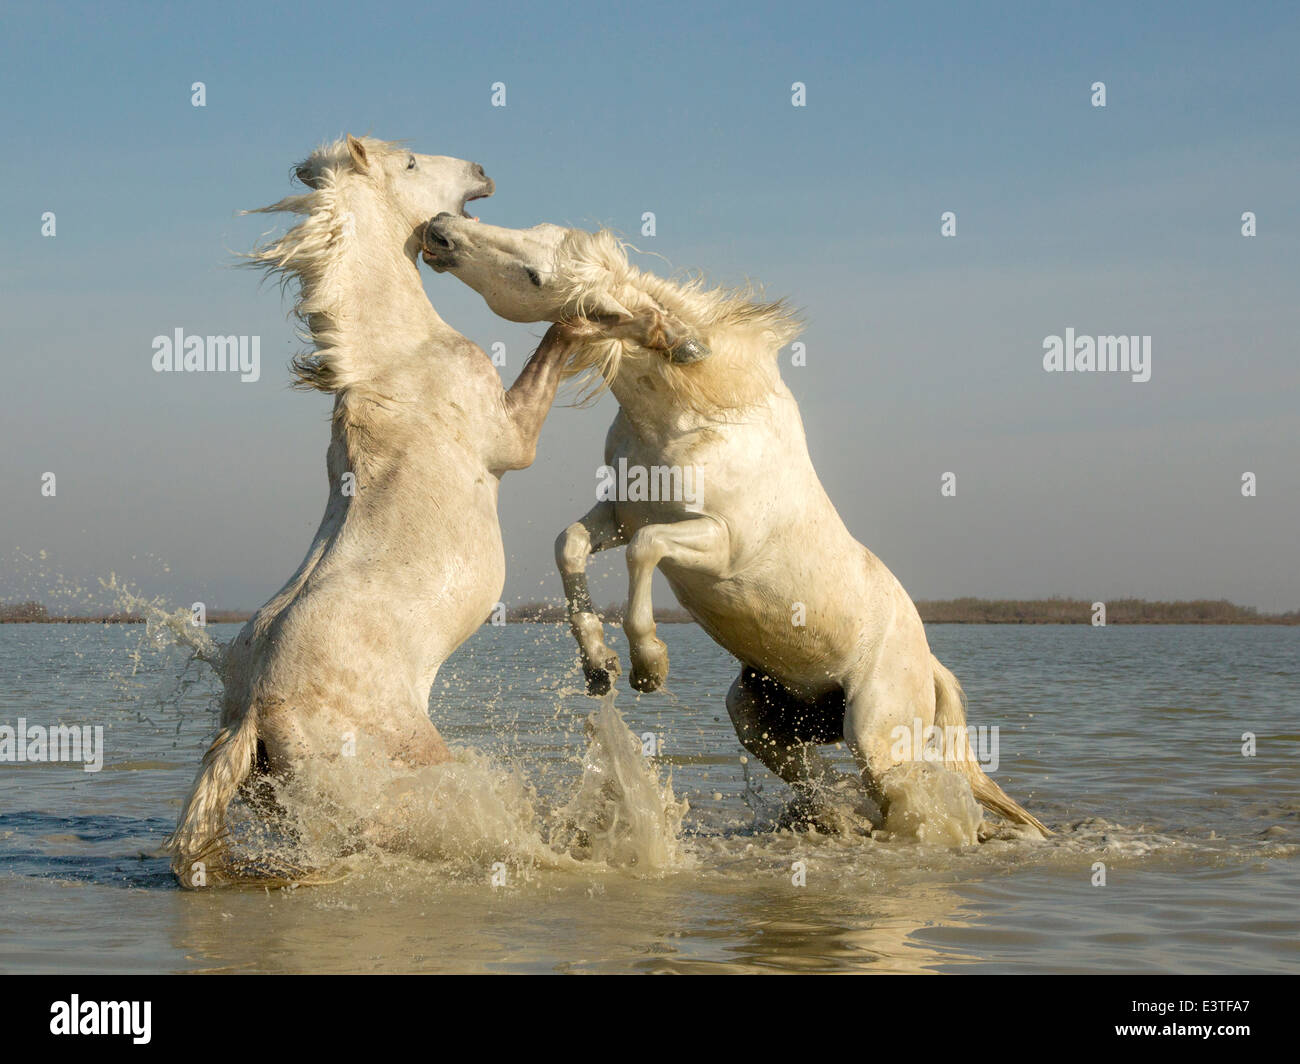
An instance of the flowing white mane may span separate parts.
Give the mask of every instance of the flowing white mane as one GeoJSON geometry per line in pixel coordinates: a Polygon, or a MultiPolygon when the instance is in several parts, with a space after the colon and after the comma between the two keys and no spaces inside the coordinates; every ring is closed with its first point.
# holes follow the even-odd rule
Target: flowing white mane
{"type": "MultiPolygon", "coordinates": [[[[293,170],[296,177],[312,190],[244,214],[286,212],[304,216],[304,220],[274,241],[260,246],[244,257],[247,264],[279,278],[282,289],[296,280],[299,295],[293,313],[303,326],[301,336],[312,348],[293,357],[291,364],[295,386],[336,393],[363,380],[348,351],[343,279],[340,268],[350,237],[345,189],[358,178],[344,137],[321,146],[293,170]]],[[[399,144],[366,137],[359,139],[373,159],[401,150],[399,144]]]]}
{"type": "MultiPolygon", "coordinates": [[[[707,288],[701,275],[677,283],[638,269],[629,263],[626,244],[607,229],[593,233],[572,229],[559,247],[557,272],[566,282],[568,303],[579,315],[597,305],[606,294],[632,311],[656,305],[685,326],[688,333],[712,349],[712,357],[682,366],[657,358],[661,374],[680,405],[705,414],[750,407],[771,393],[777,381],[776,355],[802,328],[800,317],[784,300],[762,302],[753,288],[707,288]]],[[[619,340],[602,340],[581,347],[566,366],[566,375],[579,377],[584,402],[598,395],[617,376],[630,342],[619,340]]]]}

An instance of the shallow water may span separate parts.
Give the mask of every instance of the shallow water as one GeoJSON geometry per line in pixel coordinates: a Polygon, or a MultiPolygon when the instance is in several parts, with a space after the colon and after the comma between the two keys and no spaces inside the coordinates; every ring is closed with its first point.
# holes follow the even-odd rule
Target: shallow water
{"type": "MultiPolygon", "coordinates": [[[[971,723],[999,726],[997,782],[1060,833],[1047,843],[1005,839],[956,848],[775,830],[787,790],[759,766],[744,766],[722,702],[736,666],[693,625],[662,626],[673,668],[668,691],[637,697],[623,685],[616,704],[634,734],[653,733],[661,751],[653,770],[687,806],[679,831],[670,817],[654,827],[661,847],[627,856],[611,827],[607,849],[576,861],[539,862],[521,851],[547,835],[522,828],[474,847],[462,837],[480,828],[464,811],[480,775],[509,802],[525,791],[538,823],[554,826],[595,793],[584,721],[601,703],[582,694],[568,634],[553,626],[485,627],[442,668],[430,712],[450,743],[464,751],[451,799],[424,811],[437,845],[424,856],[358,857],[339,883],[286,890],[179,891],[156,849],[171,827],[215,723],[212,679],[179,648],[151,644],[142,626],[0,625],[0,722],[103,724],[106,750],[101,773],[67,765],[0,763],[0,971],[664,971],[1295,972],[1300,965],[1300,628],[932,626],[931,645],[968,689],[971,723]],[[1242,756],[1244,732],[1256,735],[1256,756],[1242,756]]],[[[229,639],[236,626],[211,626],[216,639],[229,639]]]]}

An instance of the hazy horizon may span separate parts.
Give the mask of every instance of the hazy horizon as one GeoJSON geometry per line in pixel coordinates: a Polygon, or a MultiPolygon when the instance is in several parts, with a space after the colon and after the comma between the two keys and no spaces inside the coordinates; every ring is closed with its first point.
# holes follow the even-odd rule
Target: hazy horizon
{"type": "MultiPolygon", "coordinates": [[[[104,10],[88,6],[7,6],[0,55],[11,149],[0,163],[4,352],[0,601],[51,597],[59,579],[91,589],[110,572],[176,604],[253,610],[290,577],[325,509],[329,397],[289,390],[286,361],[299,347],[278,290],[230,264],[279,219],[236,215],[287,194],[290,166],[319,142],[349,132],[408,139],[416,150],[477,160],[497,182],[497,195],[475,208],[491,224],[608,224],[663,260],[640,260],[658,271],[700,268],[716,283],[754,279],[804,310],[807,365],[782,355],[782,375],[799,400],[816,468],[850,530],[891,568],[914,598],[1224,599],[1272,613],[1300,609],[1300,421],[1297,80],[1300,10],[1270,3],[1241,14],[1202,4],[1138,12],[1107,3],[1074,10],[752,5],[736,17],[698,7],[625,12],[616,27],[600,5],[577,3],[560,12],[507,4],[496,13],[315,5],[309,20],[288,9],[104,10]],[[151,340],[175,331],[260,336],[261,376],[154,373],[151,340]],[[1151,375],[1045,372],[1044,339],[1066,333],[1151,337],[1151,375]],[[944,211],[956,212],[956,236],[939,235],[944,211]],[[490,105],[494,82],[507,84],[507,107],[490,105]],[[642,212],[655,212],[657,234],[640,235],[642,212]],[[944,473],[956,472],[957,495],[940,495],[944,473]],[[806,107],[791,106],[793,83],[806,84],[806,107]],[[48,471],[58,474],[55,498],[40,492],[48,471]],[[1241,235],[1246,211],[1257,216],[1257,236],[1241,235]],[[57,235],[42,236],[44,212],[56,214],[57,235]],[[1106,107],[1090,103],[1096,81],[1106,84],[1106,107]],[[1242,496],[1244,473],[1256,474],[1257,495],[1242,496]],[[192,84],[202,81],[206,106],[191,106],[192,84]]],[[[556,533],[590,506],[612,401],[585,410],[556,405],[533,467],[502,480],[508,603],[560,598],[551,550],[556,533]]],[[[504,341],[510,383],[543,330],[497,320],[473,291],[421,267],[438,313],[485,349],[504,341]]],[[[592,596],[601,604],[625,597],[621,551],[593,562],[592,596]]]]}

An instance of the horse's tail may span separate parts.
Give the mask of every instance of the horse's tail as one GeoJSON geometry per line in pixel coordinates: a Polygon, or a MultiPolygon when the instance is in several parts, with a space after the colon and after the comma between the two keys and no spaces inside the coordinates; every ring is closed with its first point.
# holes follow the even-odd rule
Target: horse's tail
{"type": "Polygon", "coordinates": [[[1009,796],[985,773],[971,750],[966,727],[966,697],[955,675],[932,655],[936,700],[935,724],[943,737],[945,766],[964,775],[969,781],[975,798],[984,806],[1011,821],[1032,826],[1045,836],[1053,834],[1040,821],[1009,796]]]}
{"type": "Polygon", "coordinates": [[[183,887],[191,888],[205,885],[220,863],[227,808],[251,770],[257,754],[257,715],[255,706],[249,705],[236,725],[222,729],[204,756],[198,773],[175,830],[164,844],[163,849],[172,856],[171,868],[183,887]]]}

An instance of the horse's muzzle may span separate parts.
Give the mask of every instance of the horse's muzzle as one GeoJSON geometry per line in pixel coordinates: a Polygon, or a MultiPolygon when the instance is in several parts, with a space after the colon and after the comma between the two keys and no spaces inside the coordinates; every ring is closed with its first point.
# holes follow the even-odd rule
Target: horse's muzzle
{"type": "Polygon", "coordinates": [[[444,219],[454,219],[454,215],[444,211],[426,223],[421,240],[421,248],[425,262],[435,269],[445,270],[455,266],[454,253],[457,246],[442,224],[444,219]]]}

